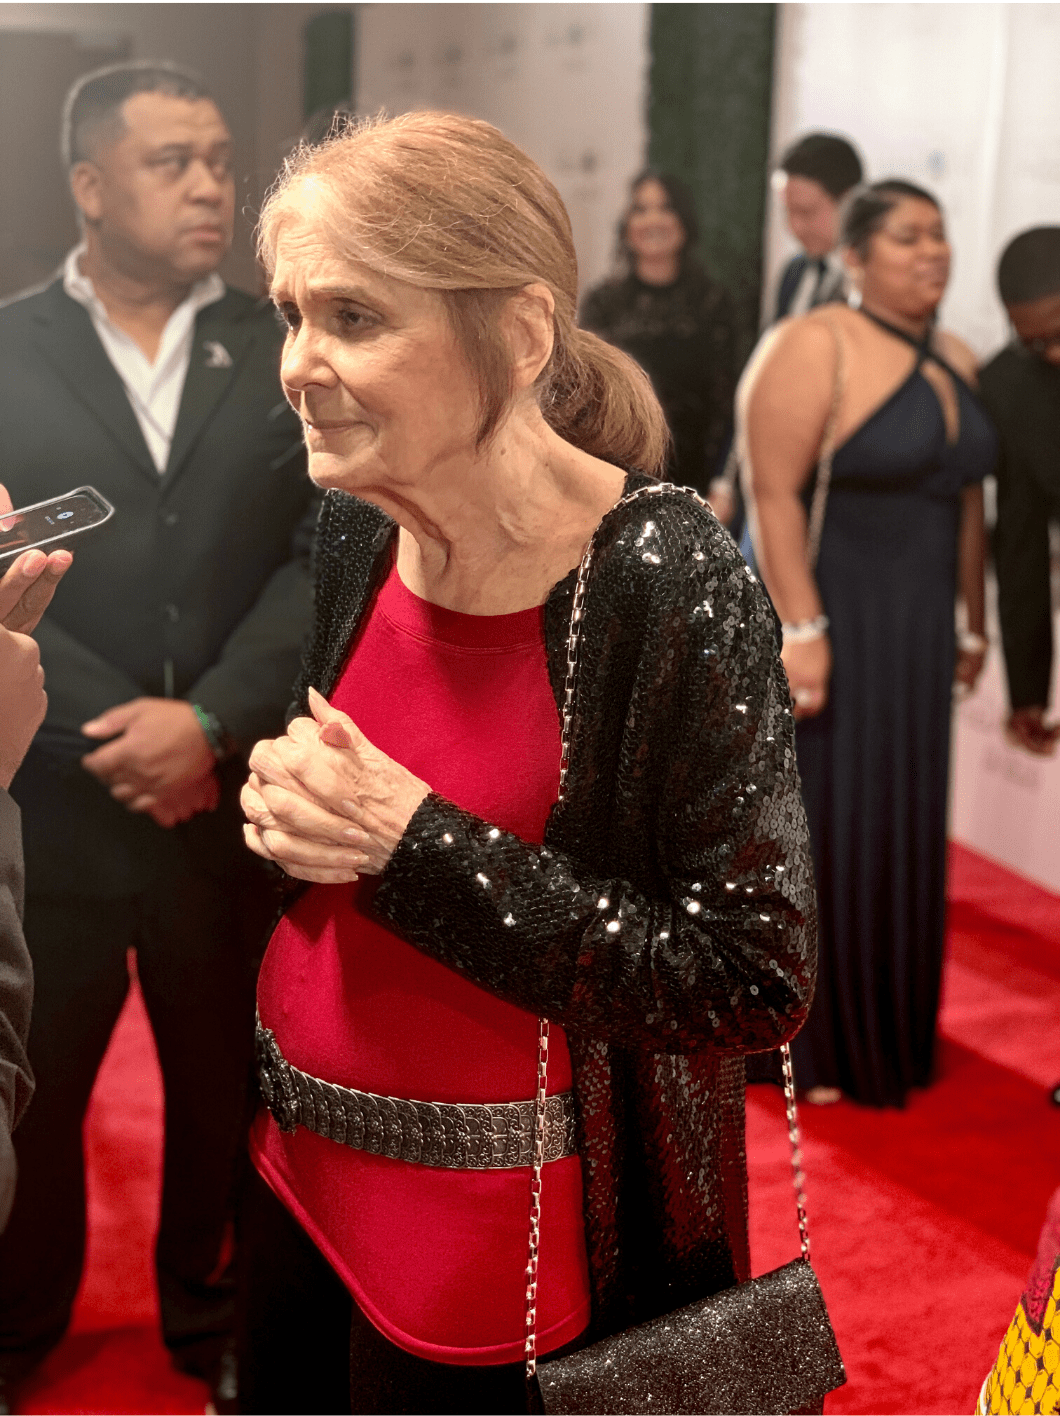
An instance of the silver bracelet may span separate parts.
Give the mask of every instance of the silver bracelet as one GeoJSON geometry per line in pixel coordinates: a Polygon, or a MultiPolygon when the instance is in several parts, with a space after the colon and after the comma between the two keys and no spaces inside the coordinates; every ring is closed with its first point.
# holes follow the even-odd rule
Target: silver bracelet
{"type": "Polygon", "coordinates": [[[979,655],[985,653],[989,647],[989,640],[983,635],[972,631],[964,630],[957,634],[957,645],[959,650],[964,653],[979,655]]]}
{"type": "Polygon", "coordinates": [[[811,619],[793,623],[782,623],[782,634],[784,644],[801,644],[811,642],[824,637],[829,627],[829,617],[823,613],[811,619]]]}

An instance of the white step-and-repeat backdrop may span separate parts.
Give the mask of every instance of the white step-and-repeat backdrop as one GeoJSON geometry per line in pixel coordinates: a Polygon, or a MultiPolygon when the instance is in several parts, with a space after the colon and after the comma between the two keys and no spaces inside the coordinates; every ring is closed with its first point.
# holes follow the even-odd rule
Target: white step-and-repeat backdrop
{"type": "MultiPolygon", "coordinates": [[[[962,703],[955,716],[951,836],[1060,894],[1060,756],[1042,760],[1006,743],[1001,730],[1007,710],[1007,696],[999,649],[992,651],[977,692],[962,703]]],[[[1060,646],[1060,622],[1055,626],[1056,642],[1060,646]]],[[[1060,687],[1054,682],[1053,703],[1060,687]]]]}
{"type": "Polygon", "coordinates": [[[630,181],[645,161],[649,5],[640,3],[410,4],[360,5],[356,89],[359,112],[366,114],[436,107],[469,113],[492,121],[539,162],[556,184],[572,217],[583,289],[610,273],[617,219],[625,206],[630,181]]]}
{"type": "MultiPolygon", "coordinates": [[[[814,128],[841,131],[853,139],[867,161],[869,179],[900,175],[934,190],[945,207],[955,251],[954,275],[944,307],[944,321],[985,356],[1005,341],[1007,327],[993,287],[996,259],[1009,237],[1029,225],[1060,222],[1060,6],[1046,3],[866,4],[780,5],[774,101],[773,151],[777,156],[796,135],[814,128]]],[[[774,205],[769,244],[769,270],[775,273],[789,249],[774,205]]]]}

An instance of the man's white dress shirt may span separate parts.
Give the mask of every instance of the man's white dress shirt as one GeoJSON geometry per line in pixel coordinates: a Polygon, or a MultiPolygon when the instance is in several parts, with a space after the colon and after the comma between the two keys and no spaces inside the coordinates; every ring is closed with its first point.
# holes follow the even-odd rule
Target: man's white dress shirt
{"type": "MultiPolygon", "coordinates": [[[[111,321],[91,282],[80,270],[80,259],[85,250],[83,243],[68,254],[63,271],[63,291],[87,309],[98,337],[121,380],[159,475],[165,472],[176,424],[185,380],[191,357],[195,322],[198,311],[224,297],[225,287],[221,277],[215,272],[194,284],[185,300],[176,308],[165,326],[154,364],[150,362],[135,340],[111,321]]],[[[217,350],[210,350],[211,358],[218,359],[217,350]]]]}

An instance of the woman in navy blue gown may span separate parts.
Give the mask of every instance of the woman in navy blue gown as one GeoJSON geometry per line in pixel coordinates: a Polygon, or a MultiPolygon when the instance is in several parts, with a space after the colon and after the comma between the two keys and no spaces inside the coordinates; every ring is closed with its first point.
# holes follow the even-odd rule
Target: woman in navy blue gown
{"type": "Polygon", "coordinates": [[[975,395],[975,357],[957,338],[935,329],[936,310],[948,280],[950,256],[941,210],[930,193],[893,180],[870,187],[851,206],[844,232],[852,300],[784,322],[764,341],[747,372],[740,395],[757,562],[784,625],[784,652],[796,719],[798,761],[814,847],[820,918],[818,992],[807,1024],[794,1045],[796,1076],[812,1101],[837,1100],[842,1092],[864,1103],[901,1106],[909,1089],[931,1080],[944,938],[946,828],[950,723],[954,681],[973,688],[985,657],[982,478],[993,469],[995,433],[975,395]],[[820,455],[831,430],[835,452],[816,562],[811,509],[820,455]],[[964,601],[964,630],[955,631],[955,602],[964,601]]]}

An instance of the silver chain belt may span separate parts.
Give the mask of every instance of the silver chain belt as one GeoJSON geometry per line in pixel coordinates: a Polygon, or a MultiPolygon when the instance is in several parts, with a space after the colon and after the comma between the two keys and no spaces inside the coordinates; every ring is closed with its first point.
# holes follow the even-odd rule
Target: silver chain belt
{"type": "MultiPolygon", "coordinates": [[[[458,1169],[492,1169],[530,1167],[535,1159],[535,1100],[484,1104],[432,1103],[377,1095],[335,1085],[298,1070],[284,1059],[272,1031],[258,1021],[256,1028],[257,1067],[263,1098],[282,1131],[294,1131],[298,1125],[326,1138],[358,1150],[431,1166],[458,1169]]],[[[576,1153],[574,1093],[568,1092],[546,1097],[543,1161],[559,1160],[576,1153]]]]}

